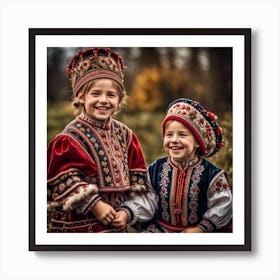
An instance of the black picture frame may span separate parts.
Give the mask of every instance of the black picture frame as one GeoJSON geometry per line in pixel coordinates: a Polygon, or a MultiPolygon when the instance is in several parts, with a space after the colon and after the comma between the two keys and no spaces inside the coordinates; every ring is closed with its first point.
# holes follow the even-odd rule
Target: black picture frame
{"type": "MultiPolygon", "coordinates": [[[[152,28],[138,29],[133,28],[117,29],[80,29],[40,28],[31,28],[29,31],[29,250],[32,251],[250,251],[251,249],[251,28],[162,28],[156,29],[152,28]],[[63,243],[63,244],[49,241],[45,243],[38,239],[37,224],[39,212],[37,210],[38,205],[37,194],[40,188],[46,190],[44,184],[41,183],[37,176],[39,171],[38,162],[38,152],[37,148],[40,143],[36,136],[38,124],[37,111],[38,100],[41,98],[37,89],[41,82],[38,78],[38,57],[37,53],[39,40],[42,38],[47,42],[49,38],[57,37],[65,38],[71,36],[100,36],[104,37],[117,36],[142,36],[163,37],[172,36],[176,36],[180,38],[186,38],[192,36],[199,38],[204,37],[206,41],[210,38],[226,38],[233,42],[239,40],[237,44],[241,52],[239,59],[241,63],[238,67],[237,72],[241,71],[242,75],[242,79],[238,86],[245,93],[237,97],[243,106],[239,109],[244,112],[243,119],[237,121],[242,126],[243,134],[243,152],[239,156],[240,160],[244,162],[243,177],[238,179],[243,183],[243,189],[240,195],[241,198],[238,204],[243,206],[241,228],[239,235],[243,242],[229,242],[224,244],[203,242],[203,244],[197,243],[165,243],[157,244],[150,242],[138,242],[127,244],[120,244],[116,241],[111,244],[101,243],[78,244],[74,242],[63,243]]],[[[235,223],[235,211],[232,218],[235,223]]],[[[235,234],[234,233],[225,233],[229,236],[235,234]]],[[[50,45],[54,46],[53,41],[50,45]]],[[[49,46],[45,43],[44,47],[49,46]]],[[[47,102],[43,99],[42,103],[47,102]]],[[[46,68],[46,64],[42,66],[46,68]]]]}

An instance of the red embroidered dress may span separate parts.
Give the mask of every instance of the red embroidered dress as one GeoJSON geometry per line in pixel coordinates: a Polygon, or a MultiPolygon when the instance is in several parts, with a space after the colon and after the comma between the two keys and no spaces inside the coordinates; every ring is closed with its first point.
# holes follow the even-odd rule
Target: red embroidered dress
{"type": "MultiPolygon", "coordinates": [[[[100,199],[116,208],[123,207],[129,208],[123,205],[133,191],[141,191],[145,190],[144,181],[146,170],[144,158],[139,142],[135,133],[122,123],[112,119],[106,124],[101,124],[95,121],[85,113],[82,113],[69,123],[65,128],[50,144],[48,148],[48,178],[47,189],[48,207],[52,209],[48,231],[51,232],[111,232],[115,230],[109,226],[105,226],[98,222],[90,210],[96,201],[100,199]]],[[[133,216],[133,209],[128,209],[132,216],[133,216]]]]}

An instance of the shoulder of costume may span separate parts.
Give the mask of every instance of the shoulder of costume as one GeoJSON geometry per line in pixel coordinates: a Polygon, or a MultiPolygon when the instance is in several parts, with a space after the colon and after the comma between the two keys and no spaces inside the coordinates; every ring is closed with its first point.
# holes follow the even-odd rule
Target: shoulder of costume
{"type": "Polygon", "coordinates": [[[155,168],[161,165],[166,162],[167,162],[168,157],[164,157],[157,159],[148,165],[148,169],[151,171],[155,168]]]}
{"type": "Polygon", "coordinates": [[[201,164],[204,166],[205,170],[207,169],[213,173],[225,172],[221,169],[221,168],[217,166],[208,160],[207,160],[204,158],[202,158],[202,160],[201,164]]]}
{"type": "Polygon", "coordinates": [[[118,126],[130,132],[132,132],[132,129],[127,126],[127,125],[120,121],[115,119],[112,119],[113,124],[116,126],[118,126]]]}

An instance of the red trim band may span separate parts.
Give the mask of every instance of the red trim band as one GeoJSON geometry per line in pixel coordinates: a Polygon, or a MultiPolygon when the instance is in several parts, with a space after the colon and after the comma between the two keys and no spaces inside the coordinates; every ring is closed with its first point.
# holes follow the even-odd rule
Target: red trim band
{"type": "Polygon", "coordinates": [[[123,82],[119,75],[114,72],[109,70],[98,69],[96,70],[92,70],[88,72],[77,81],[74,86],[74,93],[76,97],[77,95],[77,94],[81,87],[86,83],[92,80],[100,78],[107,78],[112,79],[118,83],[119,83],[122,88],[123,88],[123,82]]]}
{"type": "Polygon", "coordinates": [[[163,120],[162,127],[162,135],[164,138],[165,127],[164,127],[167,121],[171,120],[175,120],[180,122],[184,124],[194,135],[194,136],[199,143],[200,144],[201,152],[202,155],[206,155],[205,154],[206,149],[205,144],[202,138],[199,134],[197,130],[192,125],[192,124],[182,117],[173,115],[167,115],[167,117],[163,120]]]}
{"type": "Polygon", "coordinates": [[[183,227],[185,226],[176,226],[168,223],[162,220],[156,219],[155,221],[160,225],[164,227],[170,231],[172,232],[176,231],[174,232],[180,232],[184,230],[187,226],[183,227]]]}

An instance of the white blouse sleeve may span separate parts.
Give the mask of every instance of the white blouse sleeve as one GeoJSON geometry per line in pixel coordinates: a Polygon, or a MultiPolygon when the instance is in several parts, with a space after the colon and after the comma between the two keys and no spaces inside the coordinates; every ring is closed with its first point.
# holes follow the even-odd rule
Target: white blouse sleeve
{"type": "Polygon", "coordinates": [[[229,184],[223,171],[221,171],[212,181],[210,184],[207,195],[208,203],[208,210],[204,213],[203,218],[213,223],[216,227],[217,230],[227,225],[230,221],[232,217],[232,193],[229,184]]]}
{"type": "Polygon", "coordinates": [[[123,206],[130,209],[129,210],[133,213],[132,218],[128,224],[133,225],[136,221],[143,222],[151,220],[154,216],[156,212],[158,203],[158,198],[156,193],[154,189],[151,184],[149,175],[147,172],[147,181],[146,179],[147,192],[140,194],[136,192],[131,192],[129,196],[129,199],[124,202],[122,206],[123,206]]]}

